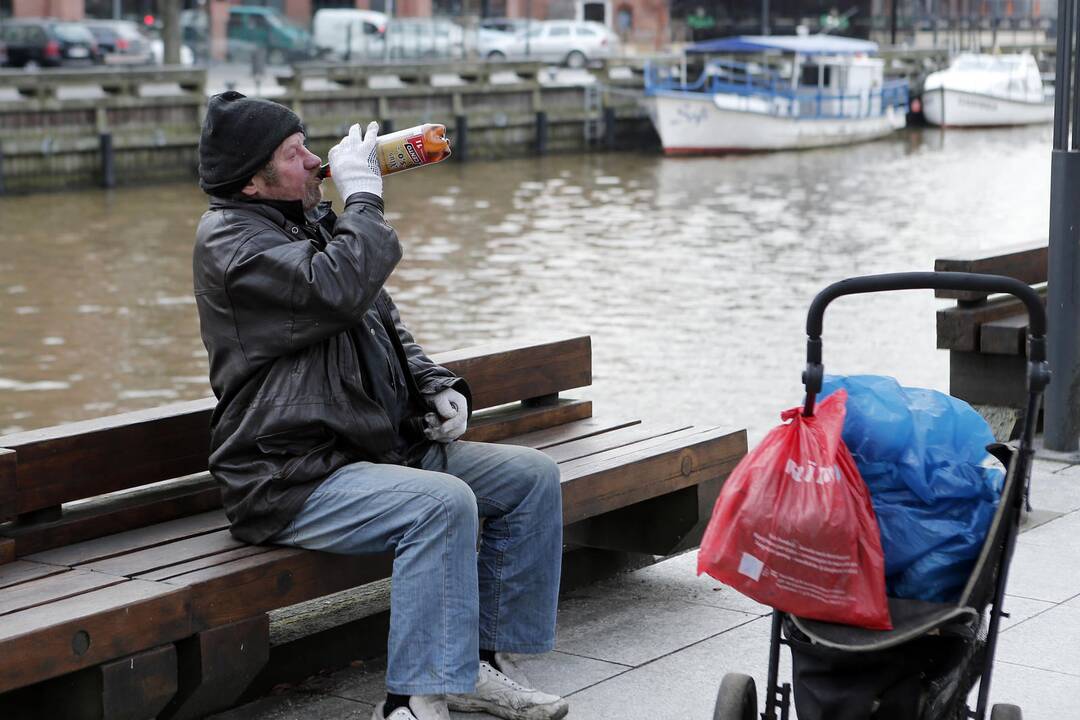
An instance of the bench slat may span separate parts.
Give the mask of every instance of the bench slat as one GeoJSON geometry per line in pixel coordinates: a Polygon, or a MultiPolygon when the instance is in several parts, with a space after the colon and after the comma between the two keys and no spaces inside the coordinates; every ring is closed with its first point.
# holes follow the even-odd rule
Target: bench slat
{"type": "Polygon", "coordinates": [[[139,579],[151,581],[161,581],[213,567],[251,556],[261,554],[275,550],[278,546],[264,545],[245,545],[245,546],[232,550],[202,557],[178,564],[166,567],[140,575],[139,579]]]}
{"type": "Polygon", "coordinates": [[[0,641],[3,645],[5,657],[18,658],[18,662],[6,663],[0,677],[0,693],[37,682],[180,639],[192,633],[188,609],[191,596],[186,589],[155,583],[133,580],[0,617],[0,641]]]}
{"type": "Polygon", "coordinates": [[[559,399],[554,405],[528,406],[517,404],[483,412],[471,418],[464,439],[481,442],[496,442],[509,437],[553,427],[590,417],[592,413],[592,402],[585,400],[559,399]]]}
{"type": "MultiPolygon", "coordinates": [[[[0,518],[58,506],[66,502],[206,471],[209,444],[208,427],[215,400],[210,398],[0,437],[0,447],[16,450],[15,497],[3,503],[4,473],[0,464],[0,518]]],[[[551,394],[591,384],[591,343],[589,337],[574,337],[536,342],[509,342],[436,355],[432,358],[466,378],[475,389],[474,410],[551,394]]]]}
{"type": "Polygon", "coordinates": [[[388,553],[352,557],[291,548],[280,547],[267,552],[167,579],[162,584],[190,588],[192,600],[193,628],[198,630],[244,619],[253,615],[347,589],[390,576],[394,554],[388,553]]]}
{"type": "Polygon", "coordinates": [[[989,354],[1026,355],[1026,341],[1028,325],[1028,317],[1025,313],[988,322],[983,324],[980,329],[980,352],[989,354]]]}
{"type": "Polygon", "coordinates": [[[502,344],[440,354],[432,358],[467,379],[473,391],[474,410],[557,393],[562,391],[591,385],[591,338],[584,336],[575,338],[534,344],[525,349],[515,344],[502,344]]]}
{"type": "MultiPolygon", "coordinates": [[[[937,311],[937,348],[966,352],[978,351],[979,343],[980,327],[985,323],[1013,316],[1024,312],[1024,304],[1020,301],[1009,297],[1005,297],[974,306],[962,306],[946,308],[937,311]]],[[[1046,286],[1036,289],[1045,305],[1046,299],[1046,286]]]]}
{"type": "Polygon", "coordinates": [[[62,516],[58,520],[0,527],[0,533],[13,539],[16,544],[16,556],[21,557],[132,529],[165,522],[181,517],[203,513],[221,507],[221,489],[209,474],[205,472],[199,475],[127,491],[123,495],[113,494],[65,506],[62,516]]]}
{"type": "Polygon", "coordinates": [[[227,528],[229,524],[223,511],[218,510],[155,525],[123,532],[97,539],[58,548],[29,556],[29,560],[56,565],[73,566],[87,563],[189,537],[210,533],[227,528]]]}
{"type": "Polygon", "coordinates": [[[601,417],[589,417],[589,418],[567,423],[561,426],[513,436],[506,439],[507,443],[540,449],[544,449],[567,441],[567,438],[574,439],[582,439],[637,424],[641,421],[634,419],[618,419],[614,420],[601,417]]]}
{"type": "Polygon", "coordinates": [[[686,429],[686,426],[660,425],[642,423],[585,438],[574,440],[547,447],[544,451],[562,465],[567,466],[574,461],[598,454],[609,452],[618,448],[656,439],[686,429]]]}
{"type": "Polygon", "coordinates": [[[244,547],[245,543],[233,537],[227,529],[183,539],[112,557],[104,560],[78,565],[80,567],[112,575],[134,577],[157,570],[174,566],[186,560],[210,556],[244,547]]]}
{"type": "Polygon", "coordinates": [[[40,578],[65,572],[68,568],[22,560],[18,560],[11,563],[0,566],[0,589],[6,588],[40,578]]]}
{"type": "MultiPolygon", "coordinates": [[[[1029,243],[1017,244],[998,249],[993,256],[979,255],[957,256],[950,258],[940,258],[935,260],[935,271],[951,271],[996,274],[1016,278],[1028,284],[1045,283],[1048,278],[1048,244],[1046,240],[1029,243]]],[[[984,300],[989,295],[976,291],[936,290],[935,296],[941,298],[950,298],[968,302],[984,300]]]]}
{"type": "Polygon", "coordinates": [[[561,465],[565,478],[569,472],[573,478],[588,476],[594,469],[608,466],[613,462],[628,462],[628,459],[653,448],[667,448],[673,443],[686,442],[697,437],[703,433],[711,433],[722,428],[707,426],[690,426],[673,432],[663,432],[654,437],[650,437],[630,445],[620,444],[606,450],[565,462],[561,465]]]}
{"type": "Polygon", "coordinates": [[[124,582],[124,578],[79,570],[72,570],[18,585],[7,590],[0,597],[0,616],[74,596],[83,593],[124,582]]]}
{"type": "Polygon", "coordinates": [[[567,463],[563,467],[563,515],[565,524],[575,522],[646,499],[726,476],[746,453],[746,431],[735,431],[725,428],[695,428],[690,430],[567,463]]]}
{"type": "Polygon", "coordinates": [[[16,493],[16,451],[0,448],[0,522],[15,515],[14,509],[16,493]]]}

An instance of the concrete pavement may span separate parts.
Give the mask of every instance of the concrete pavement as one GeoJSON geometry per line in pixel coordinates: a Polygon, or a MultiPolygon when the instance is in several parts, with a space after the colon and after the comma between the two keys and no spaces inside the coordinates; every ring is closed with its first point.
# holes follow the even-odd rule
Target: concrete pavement
{"type": "MultiPolygon", "coordinates": [[[[709,720],[720,679],[727,672],[744,672],[755,676],[761,697],[766,675],[769,629],[768,609],[695,572],[696,553],[689,552],[658,564],[566,594],[561,601],[556,651],[540,657],[521,657],[521,667],[536,686],[568,697],[571,720],[709,720]]],[[[1062,720],[1080,717],[1080,462],[1038,459],[1033,470],[1031,499],[1035,512],[1020,538],[1010,573],[1004,625],[999,639],[991,700],[1021,705],[1025,720],[1062,720]]],[[[323,675],[214,717],[218,720],[311,720],[327,718],[368,718],[384,692],[382,667],[378,661],[323,675]]],[[[791,678],[787,650],[782,653],[781,678],[791,678]]],[[[481,720],[489,716],[454,714],[455,720],[481,720]]]]}

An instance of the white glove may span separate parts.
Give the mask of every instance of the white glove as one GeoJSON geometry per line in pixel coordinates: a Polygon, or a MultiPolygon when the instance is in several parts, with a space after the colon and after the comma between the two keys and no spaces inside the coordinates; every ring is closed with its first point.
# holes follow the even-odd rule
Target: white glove
{"type": "Polygon", "coordinates": [[[452,388],[447,388],[429,398],[429,402],[436,412],[425,415],[426,428],[423,434],[430,440],[446,443],[457,439],[465,432],[467,425],[468,411],[467,402],[464,396],[452,388]]]}
{"type": "Polygon", "coordinates": [[[331,169],[331,176],[342,198],[347,200],[353,193],[366,192],[382,197],[383,182],[377,157],[378,124],[372,121],[368,126],[366,133],[361,140],[360,124],[353,124],[345,137],[329,151],[328,158],[331,169]]]}

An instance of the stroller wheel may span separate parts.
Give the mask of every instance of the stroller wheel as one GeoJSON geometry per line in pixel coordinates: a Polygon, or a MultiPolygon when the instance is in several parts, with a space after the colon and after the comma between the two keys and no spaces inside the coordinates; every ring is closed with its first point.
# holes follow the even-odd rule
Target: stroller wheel
{"type": "Polygon", "coordinates": [[[990,720],[1022,720],[1022,713],[1021,708],[1015,705],[1007,704],[995,704],[991,710],[990,720]]]}
{"type": "Polygon", "coordinates": [[[757,720],[757,698],[756,687],[754,679],[748,675],[737,673],[728,673],[723,677],[717,697],[714,713],[713,720],[757,720]]]}

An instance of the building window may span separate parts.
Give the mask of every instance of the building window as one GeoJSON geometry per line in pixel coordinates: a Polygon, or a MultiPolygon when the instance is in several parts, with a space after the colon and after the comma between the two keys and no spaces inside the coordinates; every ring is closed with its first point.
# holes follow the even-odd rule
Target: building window
{"type": "Polygon", "coordinates": [[[444,16],[457,17],[462,15],[462,0],[433,0],[432,5],[432,16],[444,16]]]}

